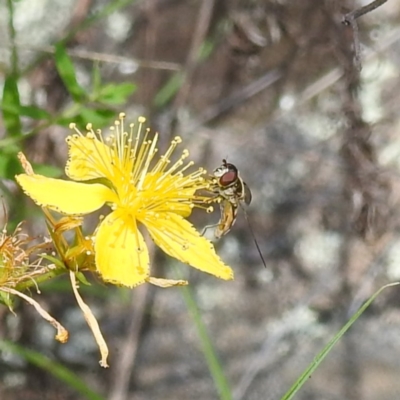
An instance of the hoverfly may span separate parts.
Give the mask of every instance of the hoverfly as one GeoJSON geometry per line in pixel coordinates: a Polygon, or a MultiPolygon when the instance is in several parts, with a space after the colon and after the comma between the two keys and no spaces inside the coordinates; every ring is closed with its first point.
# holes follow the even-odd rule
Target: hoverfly
{"type": "Polygon", "coordinates": [[[212,189],[217,196],[215,201],[220,203],[221,217],[219,222],[215,230],[214,234],[217,239],[228,233],[236,221],[237,211],[241,201],[243,201],[248,205],[251,203],[252,195],[250,190],[247,185],[240,176],[237,168],[223,159],[222,161],[222,165],[214,170],[213,174],[214,178],[214,186],[212,189]]]}
{"type": "Polygon", "coordinates": [[[218,239],[228,233],[236,221],[238,208],[242,208],[255,244],[264,266],[266,267],[265,261],[258,244],[246,212],[242,205],[243,200],[246,205],[251,204],[252,195],[248,186],[242,179],[236,166],[223,159],[222,161],[222,165],[215,169],[213,173],[213,185],[211,189],[215,196],[212,201],[219,203],[221,214],[219,222],[215,226],[214,236],[218,239]]]}

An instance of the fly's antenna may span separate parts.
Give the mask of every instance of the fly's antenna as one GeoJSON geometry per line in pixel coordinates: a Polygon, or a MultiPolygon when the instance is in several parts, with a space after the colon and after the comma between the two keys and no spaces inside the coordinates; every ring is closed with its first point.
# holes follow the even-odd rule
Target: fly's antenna
{"type": "Polygon", "coordinates": [[[243,211],[244,215],[248,225],[252,238],[259,254],[263,264],[265,268],[267,268],[266,263],[260,248],[258,243],[253,229],[249,219],[246,211],[241,203],[239,201],[239,205],[243,211]]]}

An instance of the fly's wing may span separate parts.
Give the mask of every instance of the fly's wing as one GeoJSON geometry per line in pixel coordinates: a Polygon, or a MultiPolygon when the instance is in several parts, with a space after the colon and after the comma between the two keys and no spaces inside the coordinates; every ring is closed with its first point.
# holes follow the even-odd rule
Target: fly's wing
{"type": "Polygon", "coordinates": [[[235,222],[237,214],[237,209],[238,209],[237,205],[232,203],[224,198],[220,204],[221,215],[219,223],[215,230],[214,235],[217,239],[221,238],[223,236],[228,233],[235,222]]]}
{"type": "Polygon", "coordinates": [[[244,201],[246,205],[250,205],[250,204],[252,200],[252,194],[250,189],[248,185],[239,177],[236,183],[235,188],[235,193],[237,200],[242,201],[244,201]]]}
{"type": "Polygon", "coordinates": [[[252,200],[252,194],[249,187],[248,186],[245,182],[243,182],[244,198],[245,203],[249,206],[252,200]]]}

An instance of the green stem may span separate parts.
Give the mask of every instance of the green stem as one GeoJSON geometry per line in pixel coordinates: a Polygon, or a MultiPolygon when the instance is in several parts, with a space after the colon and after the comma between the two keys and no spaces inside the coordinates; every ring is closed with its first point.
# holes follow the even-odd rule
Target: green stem
{"type": "Polygon", "coordinates": [[[20,283],[15,287],[15,289],[21,292],[22,292],[31,287],[39,285],[39,284],[47,281],[67,272],[67,268],[55,268],[47,272],[32,279],[27,280],[20,283]]]}
{"type": "Polygon", "coordinates": [[[8,26],[11,44],[11,58],[10,60],[12,75],[16,77],[18,76],[18,56],[17,49],[15,44],[16,34],[15,28],[13,23],[14,17],[14,11],[13,0],[7,0],[7,4],[9,15],[8,22],[8,26]]]}
{"type": "MultiPolygon", "coordinates": [[[[189,286],[183,286],[181,289],[186,306],[195,324],[200,341],[202,350],[215,385],[219,394],[219,398],[222,400],[232,400],[232,395],[229,384],[225,375],[223,369],[206,328],[202,320],[200,311],[197,305],[193,292],[189,286]]],[[[179,269],[179,267],[176,267],[177,275],[181,276],[179,269]]]]}

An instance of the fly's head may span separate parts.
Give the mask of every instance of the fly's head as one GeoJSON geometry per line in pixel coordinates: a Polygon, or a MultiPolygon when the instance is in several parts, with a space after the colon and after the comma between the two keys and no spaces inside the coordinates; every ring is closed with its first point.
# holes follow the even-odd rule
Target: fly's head
{"type": "Polygon", "coordinates": [[[250,189],[242,179],[236,166],[230,163],[228,163],[224,158],[222,161],[222,165],[215,169],[213,173],[215,185],[213,190],[223,198],[231,202],[231,203],[238,204],[238,202],[243,201],[248,205],[250,204],[252,197],[250,189]]]}

